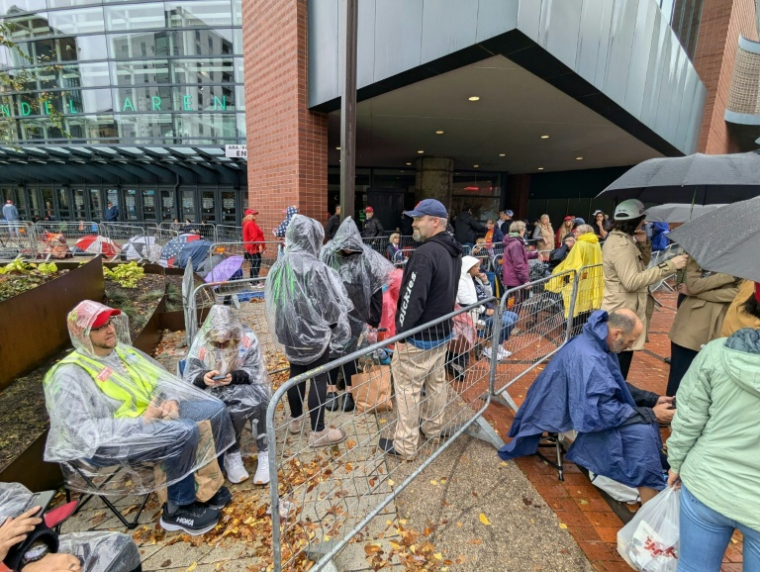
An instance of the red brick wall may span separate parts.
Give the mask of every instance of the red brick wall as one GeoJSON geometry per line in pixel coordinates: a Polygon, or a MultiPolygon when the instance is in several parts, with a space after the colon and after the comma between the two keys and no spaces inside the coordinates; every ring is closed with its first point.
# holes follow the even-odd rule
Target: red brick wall
{"type": "Polygon", "coordinates": [[[281,211],[288,206],[297,205],[302,213],[324,222],[327,217],[327,117],[308,111],[308,79],[307,0],[243,0],[243,24],[245,79],[245,101],[248,163],[249,205],[260,212],[259,222],[268,240],[273,239],[271,231],[283,218],[281,211]]]}
{"type": "Polygon", "coordinates": [[[734,152],[738,150],[729,133],[724,118],[726,103],[728,98],[739,36],[741,34],[751,39],[757,40],[754,0],[705,0],[702,15],[696,52],[694,59],[694,65],[707,90],[707,95],[698,149],[699,152],[717,154],[734,152]]]}

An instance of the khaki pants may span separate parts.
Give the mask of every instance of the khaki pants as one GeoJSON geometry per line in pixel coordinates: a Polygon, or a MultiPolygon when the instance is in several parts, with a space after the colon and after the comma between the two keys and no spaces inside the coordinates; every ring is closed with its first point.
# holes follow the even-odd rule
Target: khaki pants
{"type": "Polygon", "coordinates": [[[419,423],[422,416],[422,430],[428,438],[436,438],[443,428],[447,389],[445,367],[447,342],[436,348],[428,350],[419,349],[409,343],[400,346],[397,342],[391,365],[395,387],[395,396],[398,409],[398,419],[394,439],[394,448],[401,457],[411,460],[416,455],[419,439],[419,423]],[[421,390],[424,384],[426,391],[426,399],[424,404],[420,404],[421,390]]]}

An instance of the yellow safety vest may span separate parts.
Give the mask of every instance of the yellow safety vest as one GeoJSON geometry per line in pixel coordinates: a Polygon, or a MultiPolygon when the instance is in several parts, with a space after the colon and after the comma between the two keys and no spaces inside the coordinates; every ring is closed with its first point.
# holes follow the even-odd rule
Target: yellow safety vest
{"type": "Polygon", "coordinates": [[[124,350],[118,347],[114,349],[130,375],[127,377],[98,361],[77,351],[73,352],[61,361],[47,373],[44,379],[44,383],[49,383],[58,367],[64,364],[72,364],[77,365],[86,371],[92,378],[98,388],[111,399],[123,403],[114,414],[114,418],[135,418],[142,415],[153,398],[157,381],[161,374],[160,370],[145,360],[141,355],[130,348],[124,350]],[[142,367],[137,368],[129,364],[130,358],[137,359],[142,367]]]}

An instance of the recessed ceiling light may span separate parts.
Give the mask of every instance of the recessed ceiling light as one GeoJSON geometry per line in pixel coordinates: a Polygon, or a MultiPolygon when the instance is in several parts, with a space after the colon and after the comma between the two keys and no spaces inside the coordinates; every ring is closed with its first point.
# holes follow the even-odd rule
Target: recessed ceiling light
{"type": "Polygon", "coordinates": [[[340,146],[336,146],[335,149],[337,150],[341,150],[341,147],[340,146]]]}
{"type": "Polygon", "coordinates": [[[434,132],[439,135],[445,134],[444,133],[444,131],[442,130],[438,130],[434,132]]]}
{"type": "Polygon", "coordinates": [[[583,160],[583,157],[581,156],[579,156],[575,158],[577,159],[575,160],[579,161],[583,160]]]}
{"type": "Polygon", "coordinates": [[[413,164],[410,162],[406,162],[407,167],[408,166],[410,166],[413,164]]]}
{"type": "Polygon", "coordinates": [[[471,96],[467,99],[470,101],[479,101],[480,97],[478,96],[471,96]]]}
{"type": "Polygon", "coordinates": [[[405,171],[403,170],[398,171],[401,173],[405,173],[405,171]]]}
{"type": "Polygon", "coordinates": [[[475,168],[479,168],[479,164],[474,164],[473,167],[475,168]]]}
{"type": "Polygon", "coordinates": [[[417,153],[419,154],[423,154],[424,152],[424,150],[418,150],[417,153]]]}
{"type": "Polygon", "coordinates": [[[545,135],[541,135],[540,139],[549,139],[550,137],[550,135],[546,134],[545,135]]]}
{"type": "Polygon", "coordinates": [[[499,157],[505,157],[505,153],[501,153],[500,152],[499,157]]]}
{"type": "Polygon", "coordinates": [[[542,167],[538,167],[539,172],[540,171],[544,170],[544,168],[542,167]]]}

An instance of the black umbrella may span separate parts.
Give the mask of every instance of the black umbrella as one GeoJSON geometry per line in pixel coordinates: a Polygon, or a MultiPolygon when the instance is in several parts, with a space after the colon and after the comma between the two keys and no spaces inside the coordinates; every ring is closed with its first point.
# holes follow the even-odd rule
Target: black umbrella
{"type": "Polygon", "coordinates": [[[760,259],[757,254],[760,250],[760,196],[749,200],[734,203],[706,214],[681,226],[670,233],[669,238],[680,245],[703,269],[760,282],[760,259]]]}
{"type": "Polygon", "coordinates": [[[620,201],[634,198],[646,203],[662,204],[667,203],[691,203],[700,205],[730,203],[760,196],[760,155],[752,152],[739,154],[717,155],[694,154],[685,157],[650,159],[632,168],[607,187],[598,197],[620,201]]]}

